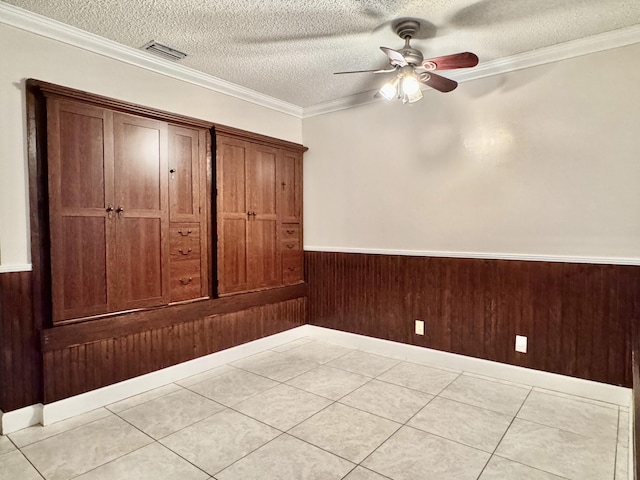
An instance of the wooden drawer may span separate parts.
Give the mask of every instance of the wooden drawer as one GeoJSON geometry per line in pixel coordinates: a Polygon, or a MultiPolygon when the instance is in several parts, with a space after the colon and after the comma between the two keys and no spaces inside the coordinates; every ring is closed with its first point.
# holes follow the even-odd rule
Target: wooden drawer
{"type": "Polygon", "coordinates": [[[188,260],[177,262],[171,262],[170,269],[170,284],[171,302],[193,299],[201,297],[201,276],[200,259],[188,260]]]}
{"type": "Polygon", "coordinates": [[[291,239],[301,241],[301,231],[300,224],[296,223],[282,223],[281,226],[281,237],[280,237],[283,242],[291,239]]]}
{"type": "Polygon", "coordinates": [[[199,228],[197,225],[192,227],[170,227],[170,262],[192,260],[196,260],[200,258],[200,243],[199,228]]]}
{"type": "Polygon", "coordinates": [[[199,239],[200,235],[199,224],[189,224],[171,223],[170,228],[170,235],[171,239],[177,238],[184,239],[190,239],[197,238],[199,239]]]}
{"type": "Polygon", "coordinates": [[[283,253],[293,251],[300,251],[301,249],[301,245],[299,239],[283,239],[281,242],[281,250],[283,253]]]}
{"type": "Polygon", "coordinates": [[[291,284],[303,281],[303,253],[300,249],[296,251],[282,251],[282,278],[283,284],[291,284]]]}

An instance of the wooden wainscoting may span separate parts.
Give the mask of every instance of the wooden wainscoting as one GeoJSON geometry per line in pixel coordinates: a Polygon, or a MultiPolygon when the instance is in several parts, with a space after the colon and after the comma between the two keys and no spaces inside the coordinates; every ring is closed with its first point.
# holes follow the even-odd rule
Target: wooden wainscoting
{"type": "Polygon", "coordinates": [[[307,286],[302,284],[229,297],[182,304],[45,329],[36,324],[33,308],[33,272],[0,273],[0,410],[7,412],[38,403],[48,403],[134,377],[306,324],[306,306],[307,286]]]}
{"type": "Polygon", "coordinates": [[[305,252],[305,267],[309,289],[309,323],[329,328],[592,380],[630,387],[632,383],[631,363],[630,322],[632,318],[640,318],[640,267],[587,264],[375,255],[315,252],[305,252]],[[528,354],[515,353],[515,334],[528,336],[528,354]],[[414,334],[414,319],[425,320],[425,336],[414,334]]]}
{"type": "MultiPolygon", "coordinates": [[[[233,312],[213,315],[117,336],[105,338],[97,341],[66,346],[44,351],[44,403],[49,403],[154,371],[293,328],[306,323],[306,298],[302,297],[233,312]]],[[[59,331],[68,327],[55,327],[59,331]]]]}
{"type": "Polygon", "coordinates": [[[34,317],[32,311],[32,273],[29,271],[0,274],[0,409],[5,412],[40,402],[42,389],[42,365],[40,347],[39,329],[34,325],[34,317]]]}

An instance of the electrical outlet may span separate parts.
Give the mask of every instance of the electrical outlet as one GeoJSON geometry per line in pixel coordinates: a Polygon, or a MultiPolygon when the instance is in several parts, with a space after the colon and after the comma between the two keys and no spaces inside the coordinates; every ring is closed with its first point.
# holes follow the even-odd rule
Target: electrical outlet
{"type": "Polygon", "coordinates": [[[424,335],[424,321],[418,320],[416,320],[415,323],[415,333],[418,335],[424,335]]]}
{"type": "Polygon", "coordinates": [[[527,353],[527,338],[526,336],[516,335],[515,346],[515,350],[516,352],[527,353]]]}

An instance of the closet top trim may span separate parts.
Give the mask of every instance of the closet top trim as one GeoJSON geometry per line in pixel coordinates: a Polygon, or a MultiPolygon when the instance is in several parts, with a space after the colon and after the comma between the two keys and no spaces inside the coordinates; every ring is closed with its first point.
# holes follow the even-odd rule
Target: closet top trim
{"type": "Polygon", "coordinates": [[[159,120],[191,126],[210,128],[214,126],[213,122],[208,122],[198,119],[132,103],[66,87],[61,86],[38,80],[30,79],[27,82],[27,88],[31,88],[39,91],[48,97],[60,97],[69,98],[127,113],[135,114],[159,120]]]}
{"type": "Polygon", "coordinates": [[[214,128],[216,135],[234,138],[251,142],[256,142],[264,145],[298,151],[305,152],[309,149],[303,145],[267,136],[245,131],[231,127],[215,124],[214,128]]]}
{"type": "Polygon", "coordinates": [[[257,141],[281,148],[285,148],[304,152],[308,149],[302,145],[271,137],[254,133],[208,121],[203,120],[129,102],[91,93],[34,79],[28,79],[26,83],[27,89],[40,92],[47,97],[60,97],[73,99],[127,113],[134,114],[185,126],[197,127],[210,129],[214,128],[216,133],[252,141],[257,141]]]}

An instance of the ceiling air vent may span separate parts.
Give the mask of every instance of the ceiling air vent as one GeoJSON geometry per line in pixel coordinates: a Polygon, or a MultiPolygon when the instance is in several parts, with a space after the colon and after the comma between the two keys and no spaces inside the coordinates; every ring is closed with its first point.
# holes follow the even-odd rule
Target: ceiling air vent
{"type": "Polygon", "coordinates": [[[163,45],[152,40],[146,44],[141,48],[153,54],[172,61],[177,61],[181,60],[187,56],[187,54],[179,51],[170,47],[163,45]]]}

